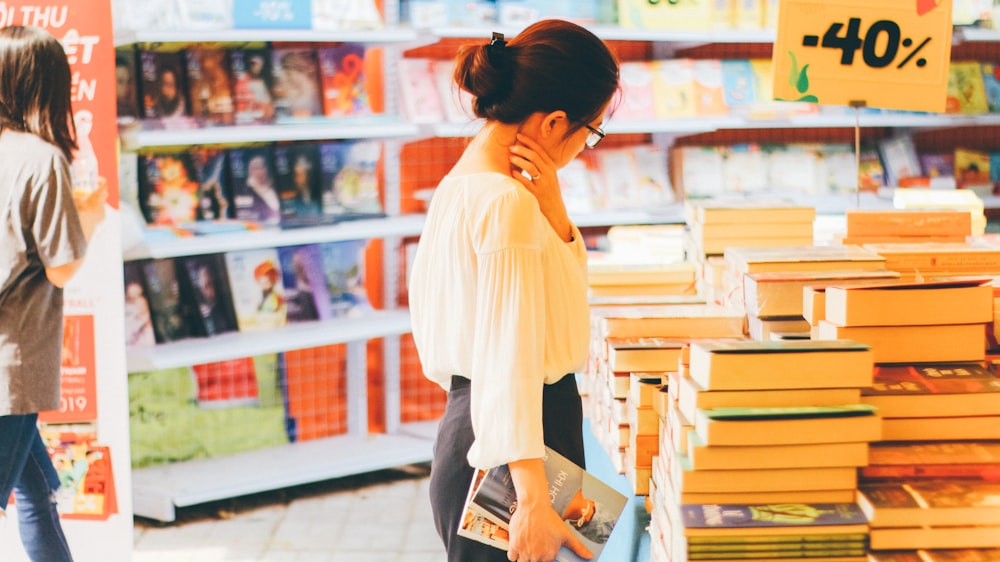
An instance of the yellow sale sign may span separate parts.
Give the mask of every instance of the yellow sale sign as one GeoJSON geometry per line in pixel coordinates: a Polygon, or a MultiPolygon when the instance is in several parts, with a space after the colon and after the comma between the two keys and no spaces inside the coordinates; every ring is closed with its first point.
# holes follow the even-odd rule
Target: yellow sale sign
{"type": "Polygon", "coordinates": [[[777,34],[773,55],[775,99],[805,101],[833,105],[863,104],[870,107],[922,111],[943,112],[945,107],[952,36],[952,1],[947,0],[780,0],[777,34]]]}

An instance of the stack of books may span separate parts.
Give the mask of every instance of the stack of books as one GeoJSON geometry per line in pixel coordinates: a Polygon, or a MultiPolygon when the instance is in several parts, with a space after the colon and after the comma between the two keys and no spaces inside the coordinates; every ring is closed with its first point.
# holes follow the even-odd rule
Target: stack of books
{"type": "Polygon", "coordinates": [[[984,361],[986,345],[986,324],[993,320],[993,289],[987,278],[921,283],[903,283],[868,286],[827,286],[825,300],[825,318],[818,321],[813,339],[848,339],[872,345],[876,363],[900,363],[984,361]]]}
{"type": "Polygon", "coordinates": [[[811,325],[804,315],[804,289],[808,287],[815,292],[829,285],[845,286],[864,285],[898,281],[899,274],[892,271],[845,270],[839,271],[763,272],[745,274],[743,282],[743,299],[748,318],[748,330],[751,338],[761,340],[789,337],[809,338],[811,325]]]}
{"type": "Polygon", "coordinates": [[[702,304],[665,304],[661,305],[597,306],[591,308],[591,340],[588,367],[581,380],[581,393],[585,395],[585,415],[591,419],[591,426],[596,438],[606,451],[619,472],[625,473],[625,448],[629,441],[628,409],[626,403],[631,372],[663,373],[677,370],[679,347],[681,343],[700,338],[744,338],[744,314],[739,310],[702,304]]]}
{"type": "Polygon", "coordinates": [[[870,521],[870,546],[872,550],[994,548],[1000,547],[1000,504],[996,501],[1000,494],[1000,482],[954,479],[942,480],[919,480],[896,482],[892,481],[862,484],[859,488],[858,503],[870,521]]]}
{"type": "Polygon", "coordinates": [[[866,271],[883,271],[887,270],[885,258],[872,251],[856,246],[802,246],[780,247],[753,247],[736,246],[727,248],[724,253],[725,270],[722,276],[722,283],[727,305],[744,307],[745,279],[748,274],[765,273],[866,271]]]}
{"type": "Polygon", "coordinates": [[[782,560],[806,559],[816,562],[865,562],[868,536],[867,518],[854,502],[839,503],[787,503],[770,505],[712,504],[681,505],[672,511],[674,527],[665,535],[658,526],[650,529],[654,535],[651,545],[653,561],[680,560],[782,560]]]}
{"type": "Polygon", "coordinates": [[[842,239],[841,243],[858,245],[872,243],[964,243],[972,233],[972,219],[969,211],[941,209],[937,210],[923,209],[867,210],[849,209],[846,213],[846,236],[842,239]]]}
{"type": "Polygon", "coordinates": [[[625,450],[625,474],[634,495],[647,495],[649,491],[649,482],[651,478],[653,457],[659,454],[659,418],[654,408],[655,398],[659,395],[665,378],[663,373],[650,373],[632,372],[630,378],[630,384],[626,405],[629,428],[629,438],[625,450]]]}
{"type": "Polygon", "coordinates": [[[902,280],[928,280],[945,277],[982,275],[989,276],[1000,276],[1000,246],[980,241],[963,243],[907,243],[865,244],[864,248],[885,258],[885,268],[901,273],[902,280]]]}
{"type": "Polygon", "coordinates": [[[872,388],[862,389],[862,402],[877,407],[883,422],[883,440],[914,443],[942,440],[983,439],[1000,439],[1000,380],[995,373],[977,362],[960,363],[927,363],[911,365],[876,365],[872,388]]]}
{"type": "Polygon", "coordinates": [[[694,295],[696,291],[696,268],[694,264],[682,261],[671,262],[648,260],[639,261],[617,258],[611,255],[591,253],[588,259],[588,298],[616,297],[641,299],[648,296],[681,295],[694,295]]]}
{"type": "MultiPolygon", "coordinates": [[[[676,378],[670,378],[670,398],[666,403],[666,417],[657,456],[654,460],[651,488],[653,526],[664,532],[664,548],[673,548],[675,556],[692,558],[693,552],[677,550],[687,535],[686,523],[680,523],[679,513],[691,504],[730,503],[752,505],[776,504],[853,503],[857,484],[857,468],[867,464],[869,443],[881,438],[881,423],[874,407],[861,402],[861,389],[871,386],[873,367],[872,352],[866,345],[848,341],[827,342],[783,341],[762,342],[746,340],[692,342],[687,369],[682,368],[676,378]]],[[[863,527],[851,548],[863,550],[867,527],[863,527]]]]}
{"type": "Polygon", "coordinates": [[[730,246],[754,247],[795,246],[813,245],[813,224],[816,214],[815,207],[802,206],[785,200],[743,199],[703,199],[699,200],[688,200],[685,204],[685,220],[690,235],[689,260],[700,263],[705,261],[709,256],[720,256],[730,246]]]}

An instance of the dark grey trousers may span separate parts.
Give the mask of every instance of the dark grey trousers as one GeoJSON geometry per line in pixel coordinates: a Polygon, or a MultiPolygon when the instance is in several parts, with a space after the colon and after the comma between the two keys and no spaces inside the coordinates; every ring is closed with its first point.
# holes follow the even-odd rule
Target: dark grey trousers
{"type": "MultiPolygon", "coordinates": [[[[506,552],[456,534],[462,515],[462,509],[474,471],[467,461],[467,454],[474,440],[470,412],[470,380],[453,375],[445,412],[440,423],[434,447],[430,479],[430,498],[435,525],[447,552],[449,562],[507,562],[506,552]]],[[[585,468],[582,426],[582,406],[574,374],[569,374],[556,383],[543,387],[543,432],[545,445],[585,468]]]]}

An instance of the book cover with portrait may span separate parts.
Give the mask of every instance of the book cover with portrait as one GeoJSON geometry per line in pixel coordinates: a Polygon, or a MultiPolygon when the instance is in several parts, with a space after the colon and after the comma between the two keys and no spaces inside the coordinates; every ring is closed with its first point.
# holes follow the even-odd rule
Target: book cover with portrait
{"type": "Polygon", "coordinates": [[[149,304],[145,292],[141,262],[133,261],[124,262],[124,303],[125,343],[126,347],[139,346],[151,346],[156,343],[149,304]]]}
{"type": "Polygon", "coordinates": [[[322,264],[332,316],[361,316],[371,309],[365,282],[365,252],[367,245],[367,240],[345,240],[347,241],[328,242],[320,245],[322,264]]]}
{"type": "Polygon", "coordinates": [[[319,244],[283,247],[278,248],[282,278],[285,289],[287,308],[287,318],[289,322],[296,322],[314,320],[325,320],[331,318],[333,314],[330,298],[327,289],[325,272],[323,268],[322,253],[319,244]]]}
{"type": "Polygon", "coordinates": [[[372,112],[365,73],[366,59],[366,48],[364,44],[356,43],[342,43],[318,48],[317,52],[319,64],[322,89],[323,112],[326,117],[342,117],[358,115],[366,115],[372,112]]]}
{"type": "Polygon", "coordinates": [[[225,262],[222,254],[207,254],[176,258],[180,269],[182,295],[195,307],[200,324],[200,332],[209,337],[238,330],[225,262]]]}
{"type": "Polygon", "coordinates": [[[272,49],[272,65],[274,80],[273,89],[275,114],[276,118],[305,118],[323,115],[322,96],[320,89],[320,71],[316,50],[312,48],[279,46],[272,49]]]}
{"type": "Polygon", "coordinates": [[[189,115],[187,90],[185,82],[184,56],[182,51],[161,51],[143,50],[139,52],[142,81],[143,117],[149,119],[175,119],[189,115]]]}
{"type": "Polygon", "coordinates": [[[138,59],[137,51],[133,48],[116,49],[115,59],[116,63],[116,105],[118,118],[138,119],[144,117],[144,109],[140,112],[140,99],[138,59]]]}
{"type": "Polygon", "coordinates": [[[275,175],[275,182],[280,202],[281,219],[282,225],[288,224],[293,225],[302,223],[310,218],[319,216],[322,210],[320,203],[319,185],[320,171],[318,144],[313,143],[294,143],[274,147],[275,175]]]}
{"type": "Polygon", "coordinates": [[[269,146],[238,148],[230,149],[228,155],[234,218],[252,222],[262,226],[278,226],[280,219],[280,202],[275,184],[273,147],[269,146]]]}
{"type": "Polygon", "coordinates": [[[203,46],[192,46],[185,51],[188,92],[191,105],[191,115],[204,124],[213,124],[232,125],[235,120],[235,109],[228,67],[228,57],[226,51],[222,48],[203,46]]]}
{"type": "Polygon", "coordinates": [[[155,338],[157,343],[165,343],[202,335],[200,324],[197,320],[191,302],[182,298],[180,282],[175,260],[171,258],[160,258],[142,262],[142,272],[145,283],[145,291],[152,318],[155,338]]]}
{"type": "Polygon", "coordinates": [[[199,183],[195,180],[191,162],[186,152],[149,154],[140,157],[139,197],[140,207],[149,225],[175,225],[197,219],[199,183]]]}
{"type": "Polygon", "coordinates": [[[232,300],[240,332],[269,330],[283,326],[287,323],[287,305],[284,285],[282,280],[278,250],[273,248],[230,252],[225,254],[226,269],[229,279],[232,295],[232,300]]]}
{"type": "Polygon", "coordinates": [[[227,159],[227,153],[225,149],[210,147],[196,147],[191,150],[189,154],[194,173],[194,177],[198,184],[198,201],[197,216],[198,220],[211,220],[231,218],[231,197],[229,186],[227,159]]]}
{"type": "MultiPolygon", "coordinates": [[[[553,507],[560,515],[571,531],[594,555],[594,560],[598,559],[628,501],[624,495],[560,454],[547,447],[543,461],[553,507]]],[[[500,465],[487,470],[477,470],[470,484],[458,535],[505,550],[509,548],[509,526],[511,517],[517,506],[516,491],[507,465],[500,465]],[[482,519],[493,524],[485,524],[482,519]]],[[[584,560],[564,546],[557,555],[557,560],[564,562],[575,562],[584,560]]]]}
{"type": "Polygon", "coordinates": [[[345,218],[361,218],[383,216],[383,211],[379,191],[379,178],[378,169],[381,156],[382,144],[376,141],[336,141],[320,144],[320,171],[321,201],[324,214],[345,218]]]}
{"type": "Polygon", "coordinates": [[[269,49],[261,48],[259,49],[233,49],[228,51],[229,59],[230,83],[232,87],[235,106],[235,124],[252,124],[273,122],[275,115],[275,108],[273,94],[273,79],[271,54],[269,49]]]}

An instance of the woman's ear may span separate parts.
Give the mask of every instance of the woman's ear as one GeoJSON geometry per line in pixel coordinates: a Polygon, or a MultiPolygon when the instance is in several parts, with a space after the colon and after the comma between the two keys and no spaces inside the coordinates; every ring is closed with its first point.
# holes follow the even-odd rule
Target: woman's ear
{"type": "Polygon", "coordinates": [[[545,115],[540,127],[542,136],[545,137],[557,136],[561,137],[569,123],[567,115],[564,110],[556,110],[545,115]]]}

